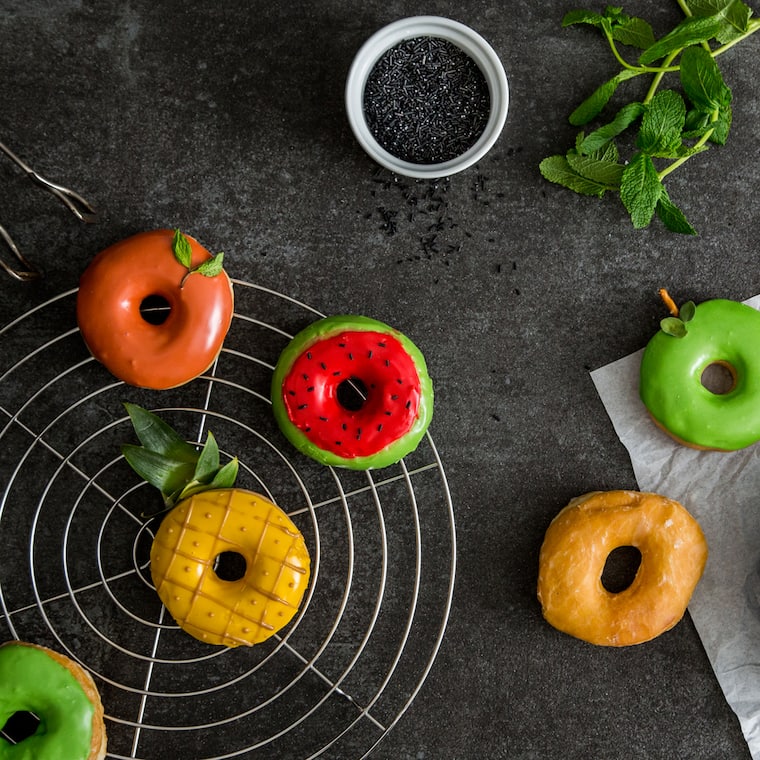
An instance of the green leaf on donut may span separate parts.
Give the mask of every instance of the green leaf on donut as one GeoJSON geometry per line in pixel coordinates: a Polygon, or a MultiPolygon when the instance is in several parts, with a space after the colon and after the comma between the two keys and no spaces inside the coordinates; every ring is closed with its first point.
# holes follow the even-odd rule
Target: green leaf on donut
{"type": "Polygon", "coordinates": [[[178,262],[187,269],[191,269],[192,255],[192,251],[190,243],[186,236],[178,229],[175,229],[172,245],[174,255],[178,262]]]}
{"type": "Polygon", "coordinates": [[[190,241],[179,229],[175,229],[172,244],[172,249],[176,260],[187,270],[180,283],[180,288],[182,288],[187,278],[192,274],[196,273],[208,277],[214,277],[220,274],[223,270],[224,253],[222,252],[212,256],[193,268],[192,265],[192,249],[190,241]]]}
{"type": "Polygon", "coordinates": [[[687,333],[687,329],[685,324],[679,317],[667,317],[661,320],[660,325],[663,332],[673,337],[680,338],[684,337],[687,333]]]}
{"type": "Polygon", "coordinates": [[[141,445],[123,444],[121,450],[126,461],[138,475],[161,492],[165,506],[168,510],[187,497],[205,490],[234,487],[240,465],[236,457],[221,466],[219,447],[213,435],[209,430],[204,446],[200,447],[187,442],[158,416],[134,404],[125,403],[129,416],[141,445]]]}
{"type": "Polygon", "coordinates": [[[678,310],[678,316],[670,316],[661,320],[660,325],[663,332],[673,337],[682,338],[688,333],[687,323],[691,321],[694,317],[696,312],[696,304],[692,301],[688,301],[681,306],[678,310]]]}

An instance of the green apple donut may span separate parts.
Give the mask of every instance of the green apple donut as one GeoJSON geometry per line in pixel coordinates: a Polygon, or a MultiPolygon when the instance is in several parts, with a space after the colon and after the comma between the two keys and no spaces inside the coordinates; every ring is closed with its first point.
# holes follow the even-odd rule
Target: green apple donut
{"type": "Polygon", "coordinates": [[[387,324],[366,317],[339,315],[318,320],[297,334],[280,355],[273,376],[271,394],[274,416],[282,432],[299,451],[323,464],[359,470],[385,467],[398,461],[416,448],[429,426],[433,409],[433,388],[422,354],[412,341],[387,324]]]}
{"type": "Polygon", "coordinates": [[[744,448],[760,440],[760,312],[741,303],[716,298],[696,306],[680,337],[660,331],[651,338],[644,352],[640,368],[640,397],[656,423],[681,443],[696,448],[730,451],[744,448]],[[703,376],[704,370],[718,366],[726,371],[731,382],[726,392],[714,392],[705,386],[703,376]]]}

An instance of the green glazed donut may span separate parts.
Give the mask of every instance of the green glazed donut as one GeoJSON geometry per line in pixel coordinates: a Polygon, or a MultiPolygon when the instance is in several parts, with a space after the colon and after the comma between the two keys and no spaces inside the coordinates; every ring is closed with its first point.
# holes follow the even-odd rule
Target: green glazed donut
{"type": "Polygon", "coordinates": [[[760,312],[741,303],[720,299],[703,302],[695,308],[693,318],[686,323],[686,333],[680,338],[661,331],[652,337],[643,354],[640,369],[640,397],[656,423],[682,444],[698,448],[732,451],[746,447],[760,440],[760,312]],[[733,380],[732,386],[724,393],[711,392],[703,383],[703,372],[712,365],[721,365],[729,372],[733,380]]]}
{"type": "Polygon", "coordinates": [[[93,681],[83,668],[73,661],[56,652],[40,646],[19,642],[10,642],[0,646],[0,725],[5,725],[9,718],[19,712],[31,712],[40,720],[34,733],[15,744],[0,740],[0,760],[92,760],[105,757],[106,743],[102,705],[93,681]]]}
{"type": "Polygon", "coordinates": [[[433,413],[433,388],[422,353],[409,339],[387,324],[366,317],[339,315],[318,320],[296,335],[281,354],[274,371],[271,389],[273,412],[281,431],[299,451],[323,464],[359,470],[385,467],[398,461],[416,448],[428,428],[433,413]]]}

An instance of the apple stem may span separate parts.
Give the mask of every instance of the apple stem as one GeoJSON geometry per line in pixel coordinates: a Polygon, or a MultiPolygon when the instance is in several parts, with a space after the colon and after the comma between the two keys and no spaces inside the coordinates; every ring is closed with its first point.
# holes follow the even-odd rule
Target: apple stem
{"type": "Polygon", "coordinates": [[[660,297],[671,315],[678,318],[679,313],[679,309],[668,292],[665,288],[660,288],[658,292],[660,297]]]}

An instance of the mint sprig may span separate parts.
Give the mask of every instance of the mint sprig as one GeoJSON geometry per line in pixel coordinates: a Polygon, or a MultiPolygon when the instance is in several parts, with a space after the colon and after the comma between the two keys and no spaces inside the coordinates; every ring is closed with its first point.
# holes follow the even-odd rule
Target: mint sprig
{"type": "Polygon", "coordinates": [[[208,277],[214,277],[221,273],[223,269],[224,252],[221,252],[205,260],[195,267],[192,267],[192,248],[189,240],[179,229],[175,229],[172,244],[172,249],[176,260],[188,270],[183,277],[180,284],[181,289],[185,282],[190,275],[196,273],[208,277]]]}
{"type": "Polygon", "coordinates": [[[716,58],[760,29],[760,21],[742,0],[677,0],[686,18],[658,40],[648,21],[626,15],[620,7],[607,6],[603,13],[582,9],[568,12],[562,26],[589,25],[600,30],[621,70],[601,85],[574,110],[568,119],[573,125],[585,127],[602,115],[622,83],[644,75],[652,78],[644,99],[624,104],[611,118],[587,134],[581,131],[575,145],[564,155],[549,156],[540,163],[540,172],[548,180],[581,194],[602,197],[609,192],[619,194],[635,228],[647,227],[655,215],[673,232],[695,235],[696,231],[666,192],[663,180],[695,155],[726,141],[732,122],[732,94],[719,69],[716,58]],[[634,131],[633,154],[623,161],[616,140],[627,132],[634,131]],[[621,52],[618,43],[640,50],[637,62],[628,62],[621,52]],[[659,89],[667,76],[678,77],[680,89],[659,89]]]}
{"type": "MultiPolygon", "coordinates": [[[[234,487],[240,463],[236,457],[222,465],[218,445],[212,433],[208,432],[204,445],[200,448],[186,441],[167,424],[156,415],[135,404],[124,403],[141,446],[127,443],[121,446],[121,451],[127,462],[137,474],[160,491],[167,511],[186,498],[204,490],[234,487]]],[[[149,518],[155,515],[142,515],[149,518]]]]}

